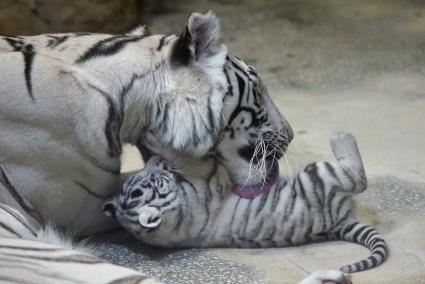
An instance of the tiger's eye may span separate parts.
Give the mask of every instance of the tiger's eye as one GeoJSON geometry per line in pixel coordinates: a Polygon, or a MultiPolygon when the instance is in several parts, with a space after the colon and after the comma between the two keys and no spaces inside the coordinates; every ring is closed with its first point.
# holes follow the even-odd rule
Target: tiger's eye
{"type": "Polygon", "coordinates": [[[130,195],[130,198],[136,198],[142,196],[143,192],[139,189],[135,189],[137,190],[132,191],[130,195]]]}

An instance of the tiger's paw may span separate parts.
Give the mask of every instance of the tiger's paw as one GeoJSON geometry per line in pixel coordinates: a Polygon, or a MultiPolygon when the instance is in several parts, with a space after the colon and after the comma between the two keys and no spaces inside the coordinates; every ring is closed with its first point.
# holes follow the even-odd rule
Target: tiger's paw
{"type": "MultiPolygon", "coordinates": [[[[353,149],[357,149],[357,145],[355,137],[350,133],[343,130],[336,130],[332,135],[330,139],[330,143],[333,150],[342,153],[340,154],[344,154],[344,151],[352,151],[353,149]]],[[[335,155],[339,156],[338,154],[335,155]]]]}
{"type": "Polygon", "coordinates": [[[298,284],[350,284],[354,283],[351,280],[351,276],[340,271],[336,271],[330,270],[332,271],[317,271],[313,273],[308,277],[298,284]]]}

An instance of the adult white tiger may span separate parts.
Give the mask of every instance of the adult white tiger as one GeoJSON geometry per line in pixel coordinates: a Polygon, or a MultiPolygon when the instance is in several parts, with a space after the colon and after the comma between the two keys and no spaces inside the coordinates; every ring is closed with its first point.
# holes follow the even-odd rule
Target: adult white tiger
{"type": "MultiPolygon", "coordinates": [[[[196,154],[205,154],[215,142],[221,127],[222,100],[228,85],[223,70],[227,49],[218,43],[219,22],[213,13],[204,14],[193,13],[188,20],[186,28],[180,36],[151,35],[133,33],[121,35],[76,34],[50,35],[42,37],[18,38],[5,37],[3,43],[17,51],[0,53],[3,68],[0,73],[0,133],[0,157],[2,174],[18,192],[13,193],[27,200],[37,215],[37,219],[50,220],[81,235],[106,229],[109,223],[100,211],[102,201],[119,187],[120,161],[122,142],[136,144],[147,130],[165,144],[175,149],[196,154]]],[[[21,206],[28,212],[29,205],[21,202],[21,206]]]]}
{"type": "Polygon", "coordinates": [[[115,35],[75,33],[47,35],[31,37],[2,37],[0,43],[2,68],[0,77],[0,282],[51,283],[69,282],[100,283],[136,283],[151,280],[135,271],[105,263],[99,259],[57,246],[36,241],[64,243],[53,231],[40,231],[40,226],[49,221],[81,235],[108,229],[112,224],[101,212],[102,201],[120,186],[120,153],[124,142],[137,144],[147,131],[168,147],[197,155],[205,154],[213,145],[222,126],[222,101],[227,88],[227,82],[223,69],[227,51],[218,41],[220,29],[216,16],[211,12],[203,15],[195,13],[190,16],[181,35],[150,35],[142,28],[127,34],[115,35]]]}

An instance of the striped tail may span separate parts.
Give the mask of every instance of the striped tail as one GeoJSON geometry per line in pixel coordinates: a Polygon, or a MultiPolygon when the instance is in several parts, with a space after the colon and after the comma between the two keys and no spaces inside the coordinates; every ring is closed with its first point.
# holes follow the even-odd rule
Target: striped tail
{"type": "Polygon", "coordinates": [[[359,272],[365,270],[371,269],[378,266],[384,262],[388,256],[389,251],[386,243],[382,237],[377,230],[373,227],[369,225],[362,224],[356,221],[349,223],[339,231],[335,235],[340,239],[353,242],[362,245],[366,247],[371,251],[371,255],[367,258],[353,264],[347,265],[339,269],[345,273],[350,273],[359,272]]]}

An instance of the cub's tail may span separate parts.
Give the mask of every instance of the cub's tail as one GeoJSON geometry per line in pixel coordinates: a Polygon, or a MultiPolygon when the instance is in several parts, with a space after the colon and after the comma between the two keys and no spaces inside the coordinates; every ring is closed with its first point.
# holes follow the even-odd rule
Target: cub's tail
{"type": "Polygon", "coordinates": [[[339,230],[336,235],[339,239],[357,243],[366,247],[371,251],[371,255],[365,259],[355,263],[341,267],[340,269],[345,273],[350,273],[359,272],[364,270],[371,269],[378,266],[384,262],[388,256],[389,252],[387,244],[377,230],[373,227],[369,225],[362,224],[359,222],[355,221],[348,223],[339,230]]]}

